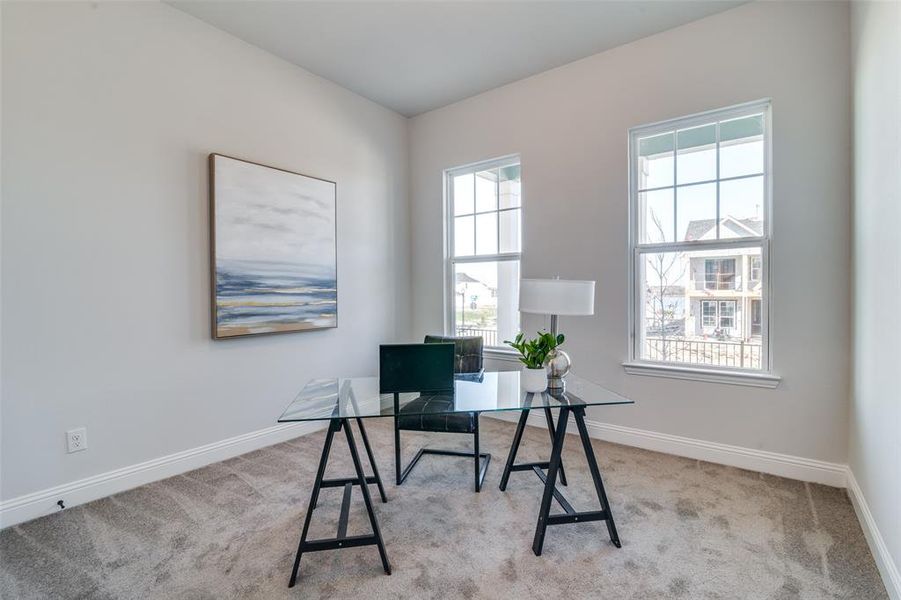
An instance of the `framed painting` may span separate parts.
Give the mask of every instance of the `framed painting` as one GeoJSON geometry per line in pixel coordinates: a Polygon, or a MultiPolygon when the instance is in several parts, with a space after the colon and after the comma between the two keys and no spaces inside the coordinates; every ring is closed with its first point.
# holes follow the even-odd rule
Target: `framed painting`
{"type": "Polygon", "coordinates": [[[209,158],[212,292],[212,335],[216,339],[332,328],[337,325],[336,183],[325,180],[218,154],[211,154],[209,158]]]}

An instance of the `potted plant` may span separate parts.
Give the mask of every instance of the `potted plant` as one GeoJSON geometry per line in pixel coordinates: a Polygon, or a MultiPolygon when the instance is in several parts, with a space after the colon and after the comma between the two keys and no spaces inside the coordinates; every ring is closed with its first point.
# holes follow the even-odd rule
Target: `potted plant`
{"type": "Polygon", "coordinates": [[[564,342],[564,335],[559,333],[556,337],[546,332],[538,332],[535,339],[527,339],[523,333],[519,333],[513,341],[505,340],[505,344],[509,345],[518,351],[520,355],[519,359],[523,364],[521,383],[524,391],[535,393],[544,391],[548,384],[544,363],[549,354],[564,342]]]}

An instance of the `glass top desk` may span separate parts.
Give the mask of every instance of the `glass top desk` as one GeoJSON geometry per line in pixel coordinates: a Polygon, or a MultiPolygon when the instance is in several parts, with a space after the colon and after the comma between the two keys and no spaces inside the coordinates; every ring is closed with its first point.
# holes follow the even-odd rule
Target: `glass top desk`
{"type": "Polygon", "coordinates": [[[565,390],[560,393],[529,393],[521,390],[519,370],[455,376],[454,391],[419,393],[380,393],[378,377],[318,379],[309,382],[279,418],[277,422],[330,421],[289,585],[295,584],[301,556],[305,552],[371,545],[377,545],[385,573],[390,574],[391,570],[367,485],[376,484],[383,503],[387,500],[364,426],[364,419],[410,415],[518,411],[520,416],[499,486],[503,492],[506,488],[511,472],[531,470],[544,482],[544,488],[532,550],[537,555],[541,555],[547,525],[605,520],[611,541],[618,548],[620,543],[609,504],[584,420],[585,407],[632,404],[630,400],[594,383],[573,375],[567,376],[565,390]],[[600,510],[577,512],[556,485],[558,475],[565,486],[561,455],[570,414],[574,418],[600,505],[600,510]],[[344,487],[344,494],[336,538],[306,540],[311,517],[322,487],[344,487]],[[550,460],[516,464],[515,459],[529,414],[535,408],[545,412],[552,445],[550,460]],[[344,429],[356,475],[348,478],[323,479],[334,435],[344,429]],[[351,491],[353,485],[359,485],[373,531],[370,535],[346,536],[351,491]],[[370,477],[365,474],[350,426],[351,420],[356,420],[373,473],[370,477]],[[413,402],[423,395],[440,396],[448,402],[413,402]],[[551,500],[556,500],[564,512],[550,514],[551,500]],[[559,410],[558,424],[555,428],[551,413],[559,410]]]}

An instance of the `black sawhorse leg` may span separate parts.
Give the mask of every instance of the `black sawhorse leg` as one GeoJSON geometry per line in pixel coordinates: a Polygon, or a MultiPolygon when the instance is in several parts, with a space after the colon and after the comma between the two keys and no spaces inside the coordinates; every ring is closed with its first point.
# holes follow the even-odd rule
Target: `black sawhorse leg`
{"type": "Polygon", "coordinates": [[[581,406],[570,407],[564,406],[560,412],[551,458],[546,478],[538,467],[533,469],[545,483],[545,486],[533,543],[533,551],[537,556],[541,556],[547,526],[551,525],[600,520],[606,521],[610,540],[617,548],[621,547],[610,507],[584,420],[585,408],[581,406]],[[601,507],[599,511],[576,512],[555,485],[556,478],[561,466],[561,455],[565,439],[565,433],[570,411],[576,422],[583,447],[601,507]],[[564,513],[550,515],[550,506],[552,496],[564,510],[564,513]]]}
{"type": "Polygon", "coordinates": [[[563,406],[560,410],[550,460],[546,462],[515,464],[515,457],[529,411],[523,411],[513,441],[501,482],[501,490],[505,489],[511,471],[533,470],[545,484],[532,548],[536,555],[541,556],[547,526],[560,524],[605,520],[611,542],[618,548],[621,546],[610,507],[584,420],[585,406],[563,406]],[[555,485],[562,466],[562,453],[567,425],[570,413],[574,416],[595,488],[602,510],[577,512],[555,485]],[[554,498],[563,509],[564,513],[550,514],[551,498],[554,498]],[[546,476],[542,469],[547,469],[546,476]]]}
{"type": "MultiPolygon", "coordinates": [[[[543,461],[519,464],[515,464],[515,459],[528,418],[530,409],[523,409],[521,413],[520,417],[516,430],[513,443],[510,449],[505,467],[503,471],[499,488],[501,491],[505,491],[511,471],[532,470],[536,465],[542,469],[548,468],[549,462],[543,461]]],[[[552,447],[555,439],[555,428],[550,408],[546,407],[544,409],[552,447]]],[[[567,482],[562,463],[560,464],[560,480],[562,485],[566,486],[567,482]]]]}
{"type": "MultiPolygon", "coordinates": [[[[555,437],[555,426],[553,421],[551,409],[549,407],[545,407],[544,410],[551,442],[553,444],[555,437]]],[[[560,481],[563,486],[567,486],[567,482],[565,472],[561,461],[560,470],[560,481]]]]}
{"type": "Polygon", "coordinates": [[[391,570],[376,517],[374,513],[368,487],[372,482],[377,485],[383,502],[387,501],[371,450],[362,420],[357,419],[368,457],[373,469],[374,475],[369,477],[365,475],[351,429],[349,417],[330,421],[319,464],[296,556],[294,562],[289,587],[293,587],[296,581],[302,553],[371,545],[377,546],[385,573],[391,575],[391,570]],[[343,487],[344,491],[336,538],[306,540],[313,512],[317,505],[320,490],[324,487],[343,487]],[[323,479],[334,436],[343,427],[356,473],[355,477],[335,479],[323,479]],[[352,488],[359,484],[372,529],[372,534],[357,536],[346,536],[352,488]]]}

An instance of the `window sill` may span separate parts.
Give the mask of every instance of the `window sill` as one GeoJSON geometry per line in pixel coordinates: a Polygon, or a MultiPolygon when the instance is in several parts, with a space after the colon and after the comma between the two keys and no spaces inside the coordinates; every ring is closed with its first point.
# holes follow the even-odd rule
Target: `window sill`
{"type": "Polygon", "coordinates": [[[638,362],[627,362],[622,364],[626,373],[634,375],[671,378],[696,381],[767,388],[772,389],[777,387],[781,381],[781,377],[766,373],[756,373],[748,372],[698,368],[638,362]]]}
{"type": "Polygon", "coordinates": [[[514,350],[495,347],[487,347],[483,349],[483,356],[488,359],[506,361],[519,363],[519,353],[514,350]]]}

